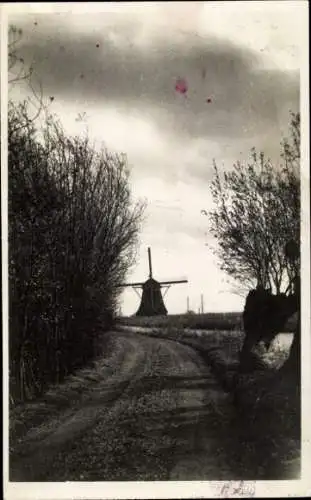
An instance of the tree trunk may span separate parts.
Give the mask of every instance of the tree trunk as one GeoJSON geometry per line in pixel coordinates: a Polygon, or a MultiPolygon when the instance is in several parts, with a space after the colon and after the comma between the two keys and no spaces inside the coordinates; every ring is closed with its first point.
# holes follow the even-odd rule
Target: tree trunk
{"type": "Polygon", "coordinates": [[[297,383],[300,383],[301,369],[301,325],[300,310],[298,314],[296,330],[294,334],[294,338],[291,347],[289,356],[282,368],[282,371],[289,373],[296,379],[297,383]]]}

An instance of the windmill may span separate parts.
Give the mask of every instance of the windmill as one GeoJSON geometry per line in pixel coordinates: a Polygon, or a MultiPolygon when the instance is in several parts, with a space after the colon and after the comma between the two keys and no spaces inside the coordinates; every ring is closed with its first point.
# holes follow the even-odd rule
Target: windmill
{"type": "Polygon", "coordinates": [[[166,315],[167,311],[163,299],[172,284],[187,283],[189,280],[180,280],[159,282],[154,279],[152,275],[151,249],[148,246],[149,274],[149,278],[144,282],[121,284],[118,286],[123,287],[131,286],[137,294],[141,300],[139,308],[135,316],[149,316],[166,315]],[[166,289],[162,297],[161,289],[166,289]],[[140,296],[138,290],[142,288],[142,293],[140,296]]]}

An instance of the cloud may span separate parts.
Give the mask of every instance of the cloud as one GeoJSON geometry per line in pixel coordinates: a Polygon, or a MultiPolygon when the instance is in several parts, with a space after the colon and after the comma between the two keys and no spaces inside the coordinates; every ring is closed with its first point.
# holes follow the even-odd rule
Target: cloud
{"type": "Polygon", "coordinates": [[[278,128],[290,108],[297,109],[299,101],[299,73],[276,69],[264,70],[264,55],[215,36],[197,36],[191,33],[179,34],[166,34],[151,43],[146,43],[148,39],[134,36],[135,26],[104,22],[102,31],[93,31],[87,21],[74,27],[65,23],[62,17],[46,16],[38,24],[38,29],[28,32],[26,27],[22,51],[25,58],[34,59],[36,69],[41,78],[45,92],[65,101],[76,101],[101,109],[116,107],[124,113],[139,112],[144,119],[154,121],[163,132],[185,138],[221,137],[243,140],[278,128]],[[179,76],[187,78],[189,91],[186,97],[175,92],[174,83],[179,76]]]}
{"type": "Polygon", "coordinates": [[[173,187],[162,179],[154,177],[146,177],[138,181],[133,183],[133,191],[136,197],[144,196],[148,192],[148,205],[146,213],[146,222],[144,230],[144,239],[159,243],[162,242],[166,246],[175,246],[177,240],[183,239],[184,237],[196,240],[202,249],[209,236],[208,233],[208,220],[202,216],[201,212],[202,208],[210,204],[211,195],[207,184],[204,184],[200,187],[194,182],[190,184],[182,181],[177,182],[173,187]]]}

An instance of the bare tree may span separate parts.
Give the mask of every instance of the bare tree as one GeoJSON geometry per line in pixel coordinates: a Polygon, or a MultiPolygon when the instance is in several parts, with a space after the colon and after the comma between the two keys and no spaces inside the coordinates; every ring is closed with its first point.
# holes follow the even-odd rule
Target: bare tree
{"type": "MultiPolygon", "coordinates": [[[[8,32],[8,85],[9,97],[13,90],[17,85],[24,84],[28,90],[29,94],[25,102],[24,111],[20,108],[19,119],[19,123],[14,125],[19,128],[27,126],[28,122],[32,122],[35,121],[43,110],[47,113],[48,105],[44,103],[42,86],[39,78],[36,74],[33,61],[28,65],[21,53],[21,49],[23,37],[23,30],[14,25],[10,25],[8,32]],[[30,106],[32,110],[31,115],[29,110],[30,106]]],[[[13,106],[12,100],[9,98],[9,108],[13,106]]]]}
{"type": "Polygon", "coordinates": [[[299,271],[299,252],[293,258],[293,252],[288,253],[289,241],[299,244],[300,232],[300,184],[299,173],[300,151],[300,123],[299,114],[291,114],[290,139],[284,140],[281,146],[282,165],[274,166],[262,153],[258,154],[254,148],[251,154],[251,160],[248,164],[236,163],[231,171],[222,173],[214,162],[214,177],[211,188],[215,208],[210,211],[210,228],[218,243],[217,253],[222,269],[238,282],[251,288],[258,284],[270,289],[276,293],[291,291],[293,282],[299,271]]]}
{"type": "Polygon", "coordinates": [[[275,166],[262,153],[258,154],[253,148],[250,161],[247,165],[237,162],[231,171],[221,174],[215,162],[215,173],[211,188],[215,208],[210,211],[211,231],[218,243],[216,253],[219,258],[221,268],[241,287],[252,289],[259,284],[258,297],[263,289],[268,304],[272,305],[269,312],[260,313],[258,303],[251,315],[251,323],[255,325],[246,334],[243,350],[250,352],[246,349],[252,336],[257,339],[268,335],[271,340],[288,316],[298,310],[298,322],[289,358],[283,369],[290,368],[296,375],[300,373],[300,208],[300,114],[291,113],[289,138],[284,139],[281,144],[281,165],[275,166]],[[277,295],[268,295],[266,288],[277,295]],[[290,297],[282,297],[282,293],[290,297]],[[257,328],[262,329],[256,333],[257,328]],[[278,300],[280,304],[276,307],[278,300]]]}

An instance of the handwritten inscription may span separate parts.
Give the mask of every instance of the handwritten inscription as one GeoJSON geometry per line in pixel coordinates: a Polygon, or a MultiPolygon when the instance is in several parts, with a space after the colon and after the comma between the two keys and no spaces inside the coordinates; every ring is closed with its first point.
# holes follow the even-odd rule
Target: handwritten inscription
{"type": "Polygon", "coordinates": [[[237,497],[237,498],[241,497],[250,498],[255,496],[255,482],[251,481],[247,482],[242,480],[243,481],[228,481],[224,483],[214,483],[218,491],[218,496],[224,498],[233,498],[237,497]]]}

